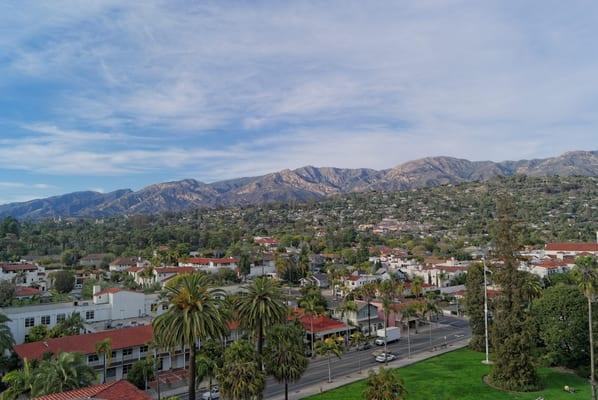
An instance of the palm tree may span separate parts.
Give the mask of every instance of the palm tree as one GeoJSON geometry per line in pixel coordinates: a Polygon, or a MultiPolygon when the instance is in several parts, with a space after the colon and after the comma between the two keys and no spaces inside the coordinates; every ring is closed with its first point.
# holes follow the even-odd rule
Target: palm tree
{"type": "Polygon", "coordinates": [[[381,367],[378,372],[370,371],[368,379],[366,383],[367,387],[363,393],[364,400],[401,400],[405,399],[406,390],[402,380],[398,375],[397,370],[387,369],[381,367]]]}
{"type": "Polygon", "coordinates": [[[223,399],[234,400],[261,399],[263,396],[263,391],[265,387],[265,375],[258,364],[257,355],[251,344],[244,340],[240,340],[233,343],[225,350],[223,366],[217,370],[217,377],[220,387],[220,393],[223,399]]]}
{"type": "Polygon", "coordinates": [[[200,354],[197,356],[196,363],[197,379],[199,383],[206,377],[209,379],[209,384],[208,386],[211,400],[213,384],[212,386],[213,379],[216,375],[216,373],[218,366],[217,361],[211,358],[205,354],[200,354]]]}
{"type": "Polygon", "coordinates": [[[34,370],[30,362],[26,359],[24,359],[23,368],[21,369],[11,371],[2,377],[2,382],[6,384],[9,387],[0,395],[0,399],[5,400],[14,400],[23,395],[27,395],[31,393],[34,380],[34,370]]]}
{"type": "Polygon", "coordinates": [[[62,352],[54,359],[43,360],[35,370],[33,383],[31,393],[33,398],[49,394],[61,392],[89,386],[96,380],[96,374],[93,368],[87,365],[87,361],[84,355],[79,353],[72,353],[62,352]]]}
{"type": "Polygon", "coordinates": [[[258,363],[262,368],[262,363],[261,358],[266,327],[281,323],[286,319],[287,313],[287,307],[284,302],[284,298],[279,285],[272,280],[265,277],[258,277],[252,283],[245,287],[246,291],[239,298],[238,312],[240,317],[240,322],[242,327],[252,332],[257,342],[258,363]]]}
{"type": "Polygon", "coordinates": [[[80,334],[84,328],[84,324],[82,319],[79,313],[73,312],[61,323],[63,326],[63,336],[67,336],[76,335],[80,334]]]}
{"type": "Polygon", "coordinates": [[[531,307],[533,300],[540,297],[542,293],[542,284],[539,277],[529,272],[519,271],[522,280],[521,289],[526,300],[528,304],[528,309],[531,309],[531,307]]]}
{"type": "Polygon", "coordinates": [[[429,300],[424,303],[426,304],[425,305],[424,314],[427,315],[429,324],[429,342],[431,347],[432,345],[432,316],[436,315],[437,316],[440,312],[440,310],[435,300],[429,300]]]}
{"type": "MultiPolygon", "coordinates": [[[[346,296],[340,308],[341,314],[341,319],[344,319],[347,313],[352,312],[356,312],[358,311],[358,307],[354,300],[347,298],[350,296],[346,296]]],[[[349,341],[349,333],[350,329],[349,324],[347,319],[347,333],[346,342],[348,345],[349,341]]],[[[312,348],[312,354],[313,352],[313,346],[312,348]]]]}
{"type": "Polygon", "coordinates": [[[592,323],[592,305],[598,286],[598,262],[596,258],[591,256],[586,256],[584,257],[578,257],[573,272],[573,276],[581,290],[587,298],[588,304],[588,316],[589,320],[588,327],[589,331],[591,374],[592,400],[596,400],[596,389],[594,355],[594,348],[592,323]]]}
{"type": "Polygon", "coordinates": [[[423,289],[423,280],[420,276],[416,276],[413,280],[412,282],[411,291],[412,293],[416,298],[421,296],[423,289]]]}
{"type": "Polygon", "coordinates": [[[318,300],[313,297],[309,297],[302,302],[301,305],[306,315],[308,315],[310,319],[310,335],[311,349],[312,357],[314,354],[314,345],[315,335],[313,326],[315,318],[323,314],[325,310],[323,306],[316,301],[318,300]]]}
{"type": "Polygon", "coordinates": [[[410,331],[410,320],[417,315],[416,311],[413,305],[409,305],[404,309],[402,311],[401,316],[401,320],[402,322],[407,321],[408,337],[407,335],[408,343],[408,358],[411,358],[411,352],[410,331]]]}
{"type": "Polygon", "coordinates": [[[371,300],[375,297],[376,291],[376,285],[373,283],[364,284],[359,290],[359,293],[364,300],[366,301],[368,309],[367,308],[368,322],[368,337],[372,337],[371,328],[371,300]]]}
{"type": "Polygon", "coordinates": [[[225,337],[227,328],[219,308],[224,294],[222,290],[209,287],[208,277],[203,274],[182,274],[164,288],[171,303],[171,307],[163,314],[154,319],[153,324],[154,334],[157,343],[163,344],[171,348],[178,347],[189,348],[190,353],[189,370],[189,400],[195,400],[196,392],[196,366],[197,340],[217,339],[225,337]]]}
{"type": "Polygon", "coordinates": [[[4,354],[8,350],[12,349],[15,342],[9,327],[5,324],[11,320],[6,316],[4,314],[0,314],[0,355],[4,354]]]}
{"type": "Polygon", "coordinates": [[[112,360],[112,352],[111,339],[112,338],[108,337],[96,343],[95,347],[96,353],[98,357],[102,357],[103,361],[103,374],[102,383],[106,383],[107,368],[110,364],[112,360]]]}
{"type": "Polygon", "coordinates": [[[342,342],[345,340],[341,337],[329,337],[325,339],[318,341],[315,346],[315,350],[318,355],[326,356],[328,363],[328,383],[332,383],[331,366],[331,356],[334,355],[340,359],[343,351],[342,342]]]}
{"type": "Polygon", "coordinates": [[[304,341],[305,332],[298,324],[287,324],[285,325],[276,325],[270,331],[267,337],[265,352],[265,363],[267,373],[271,375],[279,382],[284,383],[285,387],[285,400],[288,400],[288,390],[289,382],[295,382],[299,380],[308,367],[309,362],[304,351],[304,341]]]}

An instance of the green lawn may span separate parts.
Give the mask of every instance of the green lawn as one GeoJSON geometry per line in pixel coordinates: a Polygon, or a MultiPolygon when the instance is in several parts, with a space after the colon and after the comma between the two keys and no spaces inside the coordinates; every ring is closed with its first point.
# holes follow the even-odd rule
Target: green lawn
{"type": "MultiPolygon", "coordinates": [[[[525,393],[509,393],[498,391],[489,387],[482,381],[482,377],[489,372],[490,367],[482,364],[483,354],[466,349],[462,349],[423,361],[397,370],[404,381],[408,392],[407,400],[493,400],[510,399],[533,400],[543,396],[545,400],[576,399],[590,399],[590,386],[586,381],[573,374],[563,373],[547,368],[540,369],[539,373],[542,379],[545,389],[539,392],[525,393]],[[566,385],[572,386],[578,390],[575,394],[565,393],[562,388],[566,385]]],[[[366,385],[364,380],[318,395],[307,398],[313,400],[342,400],[361,399],[361,394],[366,385]]]]}

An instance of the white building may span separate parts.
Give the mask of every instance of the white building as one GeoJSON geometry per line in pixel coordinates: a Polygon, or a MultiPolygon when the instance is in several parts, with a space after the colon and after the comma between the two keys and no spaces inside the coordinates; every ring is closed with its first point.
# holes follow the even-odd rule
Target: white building
{"type": "Polygon", "coordinates": [[[561,259],[565,257],[570,256],[576,257],[582,255],[591,255],[598,256],[598,243],[546,243],[544,250],[545,255],[556,257],[561,259]]]}
{"type": "Polygon", "coordinates": [[[119,326],[134,325],[148,322],[151,317],[161,314],[167,307],[159,304],[157,294],[146,295],[142,293],[118,288],[112,288],[101,291],[95,286],[93,299],[59,303],[41,304],[1,308],[0,312],[10,319],[6,324],[9,328],[17,344],[23,343],[30,329],[37,325],[46,325],[49,329],[53,327],[72,313],[79,313],[85,324],[85,330],[89,332],[103,330],[111,326],[119,326]]]}
{"type": "Polygon", "coordinates": [[[6,263],[4,264],[0,264],[0,280],[13,281],[20,284],[29,285],[33,283],[37,283],[45,280],[46,277],[45,268],[36,264],[24,263],[6,263]]]}
{"type": "Polygon", "coordinates": [[[215,273],[224,268],[232,270],[237,272],[237,267],[240,259],[229,257],[231,258],[207,258],[196,257],[192,258],[188,258],[179,260],[179,267],[191,267],[195,268],[200,271],[215,273]]]}

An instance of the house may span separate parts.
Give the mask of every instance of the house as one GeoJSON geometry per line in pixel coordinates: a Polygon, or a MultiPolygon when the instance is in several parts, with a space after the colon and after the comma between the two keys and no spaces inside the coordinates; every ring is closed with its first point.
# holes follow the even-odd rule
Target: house
{"type": "Polygon", "coordinates": [[[324,315],[315,315],[317,316],[307,315],[302,309],[298,308],[293,310],[293,315],[288,318],[295,319],[303,326],[307,337],[310,342],[313,335],[314,341],[320,340],[332,336],[344,335],[351,330],[351,327],[340,321],[328,317],[324,315]]]}
{"type": "Polygon", "coordinates": [[[561,259],[544,259],[537,262],[533,263],[528,266],[528,271],[542,278],[546,278],[555,274],[567,272],[573,268],[574,264],[573,258],[568,261],[561,259]]]}
{"type": "Polygon", "coordinates": [[[18,299],[30,299],[36,296],[40,296],[42,292],[37,288],[17,285],[16,287],[15,294],[15,298],[18,299]]]}
{"type": "Polygon", "coordinates": [[[183,267],[169,266],[167,267],[160,267],[156,268],[146,267],[131,267],[125,271],[133,277],[136,283],[141,286],[146,287],[156,284],[162,285],[167,281],[181,274],[189,274],[199,271],[195,268],[191,267],[183,267]]]}
{"type": "Polygon", "coordinates": [[[369,306],[368,303],[364,301],[355,301],[357,307],[357,311],[347,311],[341,309],[340,304],[332,305],[330,308],[332,312],[332,316],[354,327],[358,327],[360,331],[367,335],[370,331],[373,333],[378,329],[383,328],[383,321],[378,316],[378,307],[370,302],[369,306]]]}
{"type": "Polygon", "coordinates": [[[91,399],[114,400],[151,400],[152,397],[126,380],[119,380],[117,381],[95,385],[84,388],[77,389],[65,392],[56,393],[36,398],[35,400],[72,400],[91,399]]]}
{"type": "Polygon", "coordinates": [[[193,258],[187,258],[179,260],[178,267],[192,267],[197,269],[201,271],[213,273],[217,272],[221,269],[224,268],[236,271],[239,263],[239,259],[230,257],[228,258],[207,258],[195,257],[193,258]]]}
{"type": "Polygon", "coordinates": [[[36,264],[24,263],[0,263],[0,280],[13,281],[18,284],[28,285],[42,281],[46,278],[45,268],[36,264]]]}
{"type": "Polygon", "coordinates": [[[274,249],[278,247],[279,243],[275,238],[269,237],[256,236],[255,238],[254,236],[254,243],[267,249],[274,249]]]}
{"type": "Polygon", "coordinates": [[[379,276],[370,274],[360,274],[356,272],[348,276],[341,278],[341,284],[339,287],[335,287],[335,292],[343,296],[352,291],[360,288],[367,284],[376,282],[382,279],[379,276]]]}
{"type": "Polygon", "coordinates": [[[591,255],[598,256],[598,243],[568,243],[547,243],[544,248],[544,253],[549,256],[554,256],[561,259],[566,256],[572,256],[577,257],[583,253],[587,253],[587,255],[591,255]]]}
{"type": "MultiPolygon", "coordinates": [[[[153,340],[153,329],[151,325],[146,325],[103,331],[99,332],[48,339],[41,341],[21,344],[13,347],[15,352],[21,360],[38,360],[43,358],[46,353],[59,354],[63,352],[77,352],[86,356],[88,365],[94,368],[98,374],[100,381],[103,381],[103,356],[97,356],[95,348],[97,343],[107,338],[111,338],[112,356],[110,365],[106,370],[106,380],[120,380],[125,378],[135,362],[146,357],[150,350],[148,344],[153,340]]],[[[158,360],[157,365],[159,371],[167,371],[173,369],[184,368],[186,363],[186,352],[176,350],[171,352],[163,351],[158,352],[158,360]]]]}
{"type": "Polygon", "coordinates": [[[321,273],[317,273],[306,277],[299,280],[301,287],[310,286],[315,286],[321,288],[328,288],[329,284],[328,275],[321,273]]]}
{"type": "Polygon", "coordinates": [[[145,266],[144,261],[137,257],[119,257],[109,263],[109,271],[114,272],[122,272],[126,270],[131,267],[140,266],[145,266]]]}
{"type": "Polygon", "coordinates": [[[87,300],[8,307],[2,308],[2,313],[11,319],[5,323],[13,335],[16,344],[24,343],[28,333],[31,328],[38,325],[45,325],[50,329],[73,313],[79,314],[84,322],[84,331],[93,332],[107,329],[113,326],[123,326],[150,323],[151,317],[162,314],[168,308],[168,304],[160,304],[157,294],[146,294],[119,288],[112,288],[101,290],[99,286],[95,286],[92,300],[87,300]]]}

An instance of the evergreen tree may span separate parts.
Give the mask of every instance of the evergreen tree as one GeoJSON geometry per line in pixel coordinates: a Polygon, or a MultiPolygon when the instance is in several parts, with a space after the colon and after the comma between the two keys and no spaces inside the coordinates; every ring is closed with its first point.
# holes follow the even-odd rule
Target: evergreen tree
{"type": "Polygon", "coordinates": [[[466,312],[468,316],[472,334],[471,340],[469,345],[473,350],[480,351],[485,350],[484,294],[484,266],[480,263],[474,263],[469,267],[467,272],[465,306],[466,312]]]}
{"type": "Polygon", "coordinates": [[[518,262],[516,256],[518,248],[516,237],[515,209],[512,200],[504,195],[497,203],[497,221],[494,231],[494,243],[496,255],[500,262],[496,267],[494,278],[500,287],[500,294],[496,303],[492,333],[495,352],[495,364],[490,374],[489,378],[492,384],[506,390],[517,391],[529,391],[537,389],[539,385],[539,379],[533,363],[532,354],[533,339],[531,319],[527,312],[527,303],[518,271],[518,262]]]}

